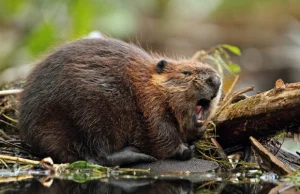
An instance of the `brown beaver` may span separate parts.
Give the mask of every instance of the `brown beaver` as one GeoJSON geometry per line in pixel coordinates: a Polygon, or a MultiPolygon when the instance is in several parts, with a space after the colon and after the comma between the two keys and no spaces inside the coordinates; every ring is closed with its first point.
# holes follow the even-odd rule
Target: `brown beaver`
{"type": "Polygon", "coordinates": [[[57,162],[70,162],[83,159],[109,166],[118,165],[142,161],[153,161],[157,159],[174,158],[184,160],[192,158],[192,148],[185,144],[199,138],[200,133],[197,119],[206,119],[211,113],[219,100],[221,80],[215,70],[208,65],[190,60],[173,60],[149,54],[134,45],[110,38],[102,38],[100,39],[85,39],[66,44],[38,64],[28,78],[26,85],[20,99],[19,121],[21,139],[30,144],[36,153],[50,156],[57,162]]]}

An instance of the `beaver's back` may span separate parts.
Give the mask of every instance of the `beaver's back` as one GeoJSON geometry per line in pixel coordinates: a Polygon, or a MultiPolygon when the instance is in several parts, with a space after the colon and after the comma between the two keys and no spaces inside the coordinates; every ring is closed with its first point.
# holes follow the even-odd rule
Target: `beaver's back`
{"type": "Polygon", "coordinates": [[[144,145],[147,140],[142,132],[146,127],[135,98],[135,92],[129,76],[132,70],[129,66],[139,64],[139,73],[147,75],[149,70],[148,66],[153,59],[147,53],[135,46],[113,39],[84,39],[66,45],[49,56],[43,61],[39,63],[29,77],[21,97],[19,125],[21,129],[21,138],[30,144],[39,153],[44,152],[59,161],[70,161],[81,159],[83,151],[90,155],[97,153],[99,157],[110,153],[121,148],[135,139],[139,139],[139,142],[134,142],[138,148],[140,141],[144,145]],[[96,140],[100,136],[102,140],[96,140]]]}

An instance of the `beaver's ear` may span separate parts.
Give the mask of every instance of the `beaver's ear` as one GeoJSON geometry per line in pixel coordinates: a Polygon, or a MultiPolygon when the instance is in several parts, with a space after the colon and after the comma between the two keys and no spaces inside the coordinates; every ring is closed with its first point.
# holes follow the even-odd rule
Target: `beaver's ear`
{"type": "Polygon", "coordinates": [[[162,60],[158,62],[156,66],[156,71],[159,75],[160,74],[164,71],[165,68],[168,63],[166,60],[162,60]]]}

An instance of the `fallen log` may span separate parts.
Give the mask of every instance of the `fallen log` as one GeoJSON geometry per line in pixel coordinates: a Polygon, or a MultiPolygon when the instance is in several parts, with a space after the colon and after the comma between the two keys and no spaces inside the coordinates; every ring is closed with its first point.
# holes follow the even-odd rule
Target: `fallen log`
{"type": "Polygon", "coordinates": [[[285,130],[296,133],[299,133],[300,121],[300,82],[289,84],[283,84],[265,92],[263,92],[245,99],[233,104],[230,104],[223,108],[211,119],[216,126],[217,131],[217,140],[224,149],[238,146],[239,145],[249,145],[249,137],[252,136],[258,139],[271,137],[283,130],[285,130]]]}

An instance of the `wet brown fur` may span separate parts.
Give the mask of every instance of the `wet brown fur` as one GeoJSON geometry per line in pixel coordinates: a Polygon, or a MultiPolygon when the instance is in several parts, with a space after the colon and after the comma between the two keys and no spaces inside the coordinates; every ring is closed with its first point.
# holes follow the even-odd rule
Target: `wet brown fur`
{"type": "Polygon", "coordinates": [[[205,82],[206,77],[217,73],[210,66],[197,62],[186,60],[173,60],[150,55],[138,47],[110,38],[101,39],[85,39],[66,44],[37,65],[29,77],[25,88],[21,95],[20,116],[19,121],[21,132],[20,137],[32,146],[35,151],[41,154],[50,156],[58,162],[71,162],[89,157],[99,160],[127,146],[135,146],[143,152],[160,159],[171,157],[179,150],[185,141],[196,138],[198,132],[193,119],[197,100],[204,96],[209,99],[213,90],[205,82]],[[161,74],[157,73],[156,68],[157,63],[163,59],[169,62],[161,74]],[[188,70],[193,75],[187,76],[181,73],[188,70]]]}

